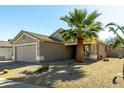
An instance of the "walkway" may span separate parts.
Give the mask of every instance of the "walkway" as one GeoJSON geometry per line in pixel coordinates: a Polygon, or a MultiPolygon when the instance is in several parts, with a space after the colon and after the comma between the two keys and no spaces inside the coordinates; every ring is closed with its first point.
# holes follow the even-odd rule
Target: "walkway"
{"type": "Polygon", "coordinates": [[[38,86],[33,85],[20,82],[16,82],[14,81],[1,78],[0,79],[0,88],[41,88],[38,86]]]}

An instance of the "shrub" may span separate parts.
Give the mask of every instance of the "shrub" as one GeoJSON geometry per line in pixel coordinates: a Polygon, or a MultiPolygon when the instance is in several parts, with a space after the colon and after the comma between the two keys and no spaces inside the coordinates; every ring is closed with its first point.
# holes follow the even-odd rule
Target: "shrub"
{"type": "Polygon", "coordinates": [[[8,69],[4,69],[2,70],[3,74],[6,74],[10,71],[8,69]]]}
{"type": "Polygon", "coordinates": [[[69,62],[68,61],[68,65],[71,65],[73,63],[69,62]]]}
{"type": "Polygon", "coordinates": [[[103,61],[109,61],[109,59],[108,58],[104,58],[103,61]]]}
{"type": "Polygon", "coordinates": [[[36,72],[41,73],[49,70],[49,65],[47,64],[42,65],[39,69],[38,67],[38,71],[37,69],[36,72]]]}
{"type": "Polygon", "coordinates": [[[122,56],[119,55],[118,58],[121,59],[122,59],[122,56]]]}

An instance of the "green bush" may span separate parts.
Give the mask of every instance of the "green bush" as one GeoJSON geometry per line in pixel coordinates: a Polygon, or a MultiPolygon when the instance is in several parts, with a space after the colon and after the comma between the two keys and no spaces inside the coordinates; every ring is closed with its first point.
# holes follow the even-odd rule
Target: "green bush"
{"type": "Polygon", "coordinates": [[[9,70],[8,69],[4,69],[3,71],[2,69],[3,74],[5,74],[9,73],[9,70]]]}

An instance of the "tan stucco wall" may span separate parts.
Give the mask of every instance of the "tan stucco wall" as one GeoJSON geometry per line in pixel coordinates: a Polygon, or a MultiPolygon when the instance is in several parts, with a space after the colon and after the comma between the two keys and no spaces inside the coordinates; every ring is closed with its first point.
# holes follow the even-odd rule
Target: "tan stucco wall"
{"type": "Polygon", "coordinates": [[[0,58],[3,57],[6,59],[12,59],[12,51],[13,53],[12,48],[0,48],[0,58]]]}
{"type": "Polygon", "coordinates": [[[105,45],[100,43],[95,43],[97,44],[92,44],[91,47],[92,55],[90,55],[91,60],[92,59],[96,59],[100,57],[100,56],[105,57],[106,57],[106,53],[105,48],[106,46],[105,45]]]}
{"type": "Polygon", "coordinates": [[[98,49],[98,53],[99,51],[98,56],[106,57],[107,53],[106,52],[106,46],[104,44],[98,43],[99,48],[98,49]]]}
{"type": "Polygon", "coordinates": [[[34,39],[33,39],[30,37],[26,35],[25,36],[25,40],[23,40],[23,34],[17,41],[15,44],[18,44],[16,45],[21,44],[31,43],[38,42],[34,39]]]}
{"type": "Polygon", "coordinates": [[[42,58],[44,55],[44,59],[45,61],[49,61],[52,60],[50,61],[56,60],[60,60],[72,58],[74,55],[74,50],[72,49],[75,49],[71,46],[68,46],[68,47],[62,44],[57,43],[43,42],[40,44],[40,54],[42,58]]]}
{"type": "Polygon", "coordinates": [[[124,48],[119,49],[121,48],[117,48],[113,49],[106,45],[104,44],[98,43],[91,46],[93,47],[92,48],[92,54],[97,55],[98,55],[98,59],[99,58],[101,54],[102,57],[113,57],[124,56],[124,48]],[[98,44],[98,47],[97,46],[97,45],[98,44]]]}
{"type": "Polygon", "coordinates": [[[91,47],[92,53],[93,55],[97,55],[97,45],[96,44],[92,44],[91,47]]]}

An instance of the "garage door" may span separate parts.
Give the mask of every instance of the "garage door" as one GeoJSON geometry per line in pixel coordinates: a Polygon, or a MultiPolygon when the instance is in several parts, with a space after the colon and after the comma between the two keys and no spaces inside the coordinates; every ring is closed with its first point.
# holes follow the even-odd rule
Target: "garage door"
{"type": "Polygon", "coordinates": [[[36,62],[36,45],[35,44],[33,45],[19,46],[16,47],[16,60],[19,61],[32,62],[36,62]]]}

